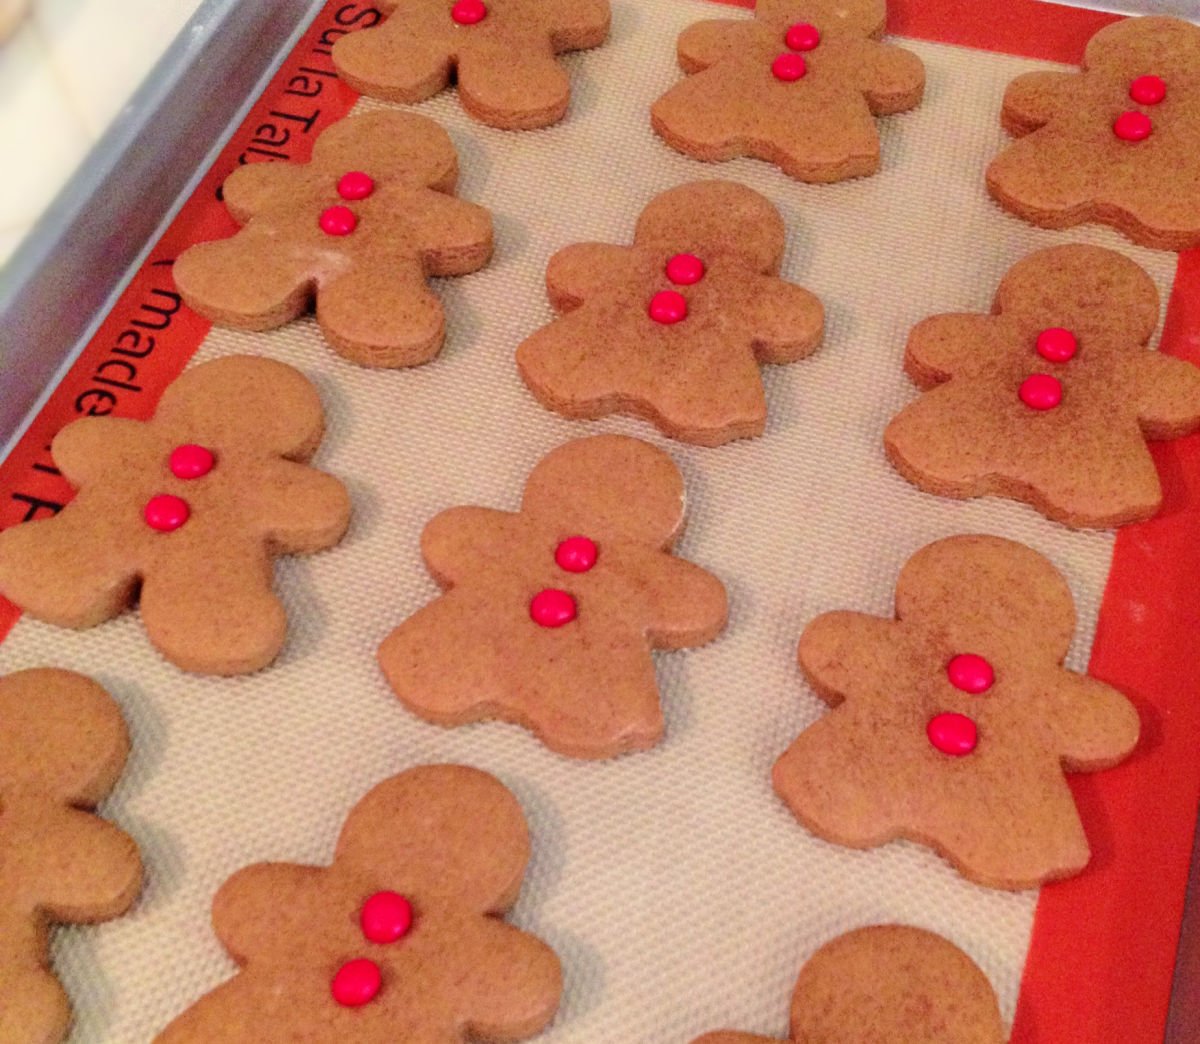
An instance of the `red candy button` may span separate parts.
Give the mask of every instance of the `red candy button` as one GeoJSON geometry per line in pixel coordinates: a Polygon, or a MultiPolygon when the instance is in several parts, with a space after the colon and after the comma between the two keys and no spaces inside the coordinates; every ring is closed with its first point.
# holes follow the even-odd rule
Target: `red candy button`
{"type": "Polygon", "coordinates": [[[207,475],[215,465],[214,453],[204,447],[193,444],[186,444],[173,449],[169,459],[169,468],[173,475],[184,480],[193,480],[207,475]]]}
{"type": "Polygon", "coordinates": [[[948,755],[959,757],[969,754],[976,748],[978,740],[977,727],[971,718],[961,714],[948,712],[935,715],[927,724],[927,735],[930,742],[938,751],[948,755]]]}
{"type": "Polygon", "coordinates": [[[550,628],[562,627],[575,619],[577,615],[576,603],[569,593],[556,589],[545,589],[535,595],[530,604],[530,617],[540,626],[550,628]]]}
{"type": "Polygon", "coordinates": [[[1024,404],[1034,410],[1045,411],[1055,408],[1061,403],[1063,395],[1062,386],[1058,379],[1050,375],[1037,373],[1030,376],[1023,381],[1019,390],[1019,397],[1024,404]]]}
{"type": "Polygon", "coordinates": [[[153,496],[144,508],[144,517],[147,524],[153,529],[160,532],[170,532],[178,529],[188,521],[190,514],[188,504],[182,498],[167,494],[153,496]]]}
{"type": "Polygon", "coordinates": [[[1118,138],[1125,141],[1134,142],[1140,141],[1149,137],[1152,131],[1152,123],[1149,117],[1138,111],[1131,110],[1121,114],[1113,124],[1113,131],[1118,138]]]}
{"type": "Polygon", "coordinates": [[[322,212],[319,219],[320,228],[327,234],[335,236],[344,236],[353,232],[357,224],[357,220],[353,212],[347,207],[338,205],[330,207],[322,212]]]}
{"type": "Polygon", "coordinates": [[[819,45],[821,38],[819,31],[814,25],[807,23],[798,23],[791,26],[787,31],[785,38],[786,45],[793,50],[802,51],[809,51],[814,49],[819,45]]]}
{"type": "Polygon", "coordinates": [[[793,53],[785,53],[778,56],[772,63],[772,72],[777,79],[786,82],[793,82],[803,77],[806,73],[807,69],[805,60],[801,55],[793,53]]]}
{"type": "Polygon", "coordinates": [[[654,295],[649,305],[648,312],[651,319],[659,324],[670,325],[680,322],[688,316],[688,304],[683,295],[675,291],[660,291],[654,295]]]}
{"type": "Polygon", "coordinates": [[[665,270],[668,280],[677,285],[692,285],[700,281],[706,273],[706,267],[701,259],[691,254],[676,254],[668,262],[665,270]]]}
{"type": "Polygon", "coordinates": [[[1036,342],[1036,351],[1043,358],[1054,363],[1064,363],[1073,358],[1077,351],[1078,343],[1076,338],[1071,331],[1063,328],[1048,328],[1039,333],[1036,342]]]}
{"type": "Polygon", "coordinates": [[[1140,104],[1147,105],[1157,105],[1165,99],[1167,89],[1165,81],[1160,77],[1152,75],[1144,75],[1132,81],[1129,93],[1131,99],[1140,104]]]}
{"type": "Polygon", "coordinates": [[[961,654],[953,657],[947,665],[947,676],[953,686],[966,693],[977,695],[986,691],[994,684],[994,670],[985,658],[975,654],[961,654]]]}
{"type": "Polygon", "coordinates": [[[557,547],[555,553],[555,561],[560,568],[572,573],[583,573],[589,571],[595,564],[598,554],[597,545],[591,540],[582,536],[575,536],[562,541],[557,547]]]}
{"type": "Polygon", "coordinates": [[[338,194],[344,199],[354,201],[364,199],[371,195],[374,189],[374,180],[364,172],[358,171],[351,171],[342,176],[337,185],[338,194]]]}
{"type": "Polygon", "coordinates": [[[365,958],[358,958],[345,963],[334,976],[331,983],[331,992],[336,1002],[345,1007],[359,1007],[368,1003],[376,997],[382,985],[381,971],[375,962],[365,958]]]}
{"type": "Polygon", "coordinates": [[[371,942],[379,944],[388,944],[393,943],[407,934],[412,924],[412,907],[409,900],[395,892],[383,891],[374,894],[364,903],[360,916],[360,923],[364,936],[371,942]]]}
{"type": "Polygon", "coordinates": [[[460,25],[473,25],[483,20],[488,13],[486,5],[480,0],[457,0],[451,11],[451,18],[460,25]]]}

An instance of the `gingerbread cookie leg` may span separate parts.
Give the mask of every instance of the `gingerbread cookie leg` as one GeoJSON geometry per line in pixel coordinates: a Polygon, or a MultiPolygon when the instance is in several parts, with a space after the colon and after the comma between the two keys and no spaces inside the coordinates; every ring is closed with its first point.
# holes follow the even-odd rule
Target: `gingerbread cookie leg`
{"type": "Polygon", "coordinates": [[[556,58],[549,41],[541,45],[528,47],[523,54],[520,63],[514,66],[511,54],[499,49],[488,52],[477,49],[463,54],[458,66],[458,85],[460,101],[468,113],[483,123],[514,130],[533,129],[558,123],[566,113],[570,97],[570,80],[556,58]]]}

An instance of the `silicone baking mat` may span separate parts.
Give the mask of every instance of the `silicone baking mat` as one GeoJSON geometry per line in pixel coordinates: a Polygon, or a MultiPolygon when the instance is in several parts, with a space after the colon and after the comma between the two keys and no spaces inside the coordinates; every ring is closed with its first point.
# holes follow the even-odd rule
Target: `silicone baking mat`
{"type": "Polygon", "coordinates": [[[183,675],[148,647],[135,613],[85,633],[67,633],[21,618],[0,647],[0,672],[49,663],[94,675],[119,699],[133,731],[134,754],[105,811],[140,842],[148,885],[133,913],[101,927],[58,931],[53,954],[77,1008],[75,1041],[144,1041],[234,969],[209,929],[209,899],[229,874],[253,860],[327,861],[345,812],[374,782],[417,763],[455,760],[491,770],[517,793],[531,822],[535,854],[513,920],[550,942],[564,962],[566,995],[546,1042],[683,1042],[718,1026],[783,1035],[796,972],[808,955],[829,938],[863,924],[894,920],[929,927],[961,945],[992,979],[1017,1041],[1161,1040],[1196,814],[1196,669],[1187,647],[1197,619],[1200,440],[1156,447],[1167,500],[1159,519],[1113,534],[1069,532],[1006,500],[955,502],[922,494],[890,471],[880,448],[885,422],[916,393],[900,369],[907,330],[931,312],[988,309],[997,281],[1015,260],[1044,245],[1080,241],[1114,247],[1146,267],[1171,305],[1163,348],[1200,359],[1200,260],[1139,249],[1103,228],[1047,233],[1001,213],[985,196],[981,171],[1006,140],[996,118],[1005,84],[1019,72],[1077,59],[1088,36],[1112,17],[1020,0],[892,2],[892,27],[928,66],[927,100],[915,112],[882,121],[883,169],[877,177],[831,186],[804,186],[753,160],[707,167],[665,149],[648,128],[648,105],[675,81],[674,38],[697,18],[742,14],[701,0],[615,0],[611,42],[567,61],[575,92],[569,118],[558,127],[514,136],[465,119],[452,92],[418,107],[447,127],[461,155],[460,194],[493,210],[498,241],[494,263],[478,274],[437,284],[449,317],[446,349],[433,364],[407,372],[364,371],[336,358],[307,319],[267,335],[211,330],[174,297],[169,262],[184,245],[233,231],[216,189],[237,161],[306,157],[317,132],[361,102],[333,77],[329,44],[379,17],[369,4],[335,0],[322,12],[0,471],[0,524],[50,513],[69,494],[45,452],[54,430],[88,408],[142,417],[186,362],[251,351],[295,364],[321,387],[329,429],[316,464],[348,482],[356,512],[347,540],[329,553],[281,562],[277,580],[292,622],[288,646],[274,668],[231,681],[183,675]],[[902,842],[864,853],[822,843],[799,827],[770,791],[770,764],[824,709],[795,668],[796,639],[813,615],[838,607],[889,614],[896,571],[923,544],[960,531],[1012,536],[1049,555],[1070,580],[1081,622],[1068,663],[1124,687],[1143,712],[1145,742],[1122,768],[1073,781],[1096,856],[1084,876],[1034,892],[1000,893],[966,883],[927,849],[902,842]],[[384,634],[437,593],[417,551],[422,524],[450,504],[515,507],[528,468],[561,441],[598,431],[630,432],[666,448],[685,471],[690,522],[680,550],[727,581],[733,609],[728,631],[708,648],[658,657],[668,731],[659,749],[595,765],[554,756],[519,728],[494,723],[446,731],[406,714],[384,685],[373,656],[384,634]],[[547,257],[575,240],[627,241],[641,206],[665,187],[714,176],[742,180],[776,202],[790,230],[783,275],[816,291],[827,306],[827,338],[811,360],[765,371],[771,415],[764,437],[714,450],[676,445],[632,419],[573,424],[544,411],[523,389],[512,360],[517,343],[551,317],[542,282],[547,257]]]}

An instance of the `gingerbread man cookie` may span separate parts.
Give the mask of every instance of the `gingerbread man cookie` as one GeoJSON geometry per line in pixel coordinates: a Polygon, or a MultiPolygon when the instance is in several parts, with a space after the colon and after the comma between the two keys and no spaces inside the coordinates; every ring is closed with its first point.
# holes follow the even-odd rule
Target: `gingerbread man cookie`
{"type": "Polygon", "coordinates": [[[331,51],[340,77],[358,92],[393,102],[412,103],[434,96],[455,79],[462,107],[478,121],[503,129],[516,130],[543,127],[559,122],[566,113],[570,96],[570,81],[554,56],[560,53],[597,47],[608,37],[611,14],[608,0],[383,0],[375,5],[388,17],[384,24],[341,37],[331,51]]]}
{"type": "Polygon", "coordinates": [[[142,622],[152,643],[166,658],[187,671],[236,675],[263,668],[277,656],[286,636],[286,613],[272,590],[272,557],[282,554],[309,553],[335,545],[348,527],[350,504],[342,483],[306,465],[322,439],[324,424],[318,392],[297,370],[271,360],[233,355],[186,370],[164,393],[152,421],[86,417],[63,428],[52,444],[53,461],[79,493],[56,517],[19,524],[0,534],[0,593],[37,618],[62,627],[87,628],[117,616],[139,596],[142,622]]]}
{"type": "Polygon", "coordinates": [[[707,181],[684,185],[660,194],[642,211],[631,248],[589,242],[567,247],[551,258],[546,279],[551,302],[564,316],[530,336],[517,350],[517,363],[524,380],[542,404],[571,418],[594,418],[618,411],[646,417],[674,438],[709,446],[763,433],[767,408],[758,362],[785,363],[810,355],[822,337],[823,309],[816,296],[776,277],[786,244],[784,224],[773,204],[753,190],[729,181],[707,181]]]}
{"type": "Polygon", "coordinates": [[[774,788],[801,822],[821,838],[851,847],[870,848],[901,837],[927,844],[945,855],[965,877],[989,887],[1017,889],[1080,873],[1089,862],[1090,848],[1063,771],[1094,771],[1117,765],[1133,751],[1139,736],[1139,717],[1133,705],[1116,689],[1062,667],[1075,629],[1074,604],[1065,580],[1044,557],[1020,544],[992,536],[960,536],[939,541],[917,552],[902,569],[896,589],[896,619],[886,620],[847,611],[822,614],[803,631],[798,660],[817,695],[835,709],[806,730],[774,765],[774,788]]]}
{"type": "Polygon", "coordinates": [[[1018,139],[990,164],[986,177],[989,192],[1003,207],[1033,224],[1049,228],[1065,228],[1084,222],[1108,223],[1139,244],[1163,249],[1181,250],[1200,245],[1200,27],[1181,19],[1156,16],[1126,19],[1104,27],[1088,42],[1080,73],[1034,72],[1017,77],[1005,92],[1001,116],[1003,127],[1018,139]]]}
{"type": "Polygon", "coordinates": [[[436,356],[443,342],[445,322],[441,304],[425,284],[428,277],[466,274],[484,267],[492,254],[492,222],[488,211],[453,196],[458,171],[456,153],[448,135],[435,123],[416,114],[386,111],[342,119],[319,135],[309,163],[271,162],[248,164],[234,171],[223,184],[224,199],[233,217],[245,227],[229,239],[198,244],[184,251],[174,264],[174,279],[185,303],[216,323],[252,330],[272,330],[303,314],[315,300],[316,319],[326,340],[343,356],[364,366],[399,367],[421,364],[436,356]]]}
{"type": "Polygon", "coordinates": [[[1001,281],[991,315],[951,314],[934,316],[918,324],[910,335],[905,358],[905,370],[926,393],[896,416],[883,434],[888,458],[905,478],[929,492],[958,498],[997,493],[1027,502],[1049,517],[1074,527],[1112,527],[1153,516],[1162,501],[1160,482],[1145,440],[1176,438],[1200,428],[1200,367],[1145,349],[1158,323],[1158,291],[1140,267],[1120,254],[1097,247],[1076,245],[1044,249],[1017,263],[1001,281]]]}
{"type": "MultiPolygon", "coordinates": [[[[790,1041],[806,1044],[1003,1044],[1006,1038],[995,993],[986,976],[966,954],[944,938],[919,928],[897,925],[881,925],[854,930],[835,939],[820,948],[801,969],[792,1000],[790,1041]]],[[[692,1044],[781,1044],[773,1038],[723,1030],[697,1038],[692,1044]]]]}
{"type": "Polygon", "coordinates": [[[451,508],[432,519],[422,534],[422,552],[431,573],[446,593],[401,624],[381,644],[378,661],[401,702],[424,719],[447,726],[494,718],[515,722],[532,730],[550,748],[571,757],[602,758],[653,746],[662,736],[663,720],[651,648],[677,649],[706,644],[723,629],[728,612],[724,586],[709,573],[668,553],[683,527],[684,489],[681,475],[667,454],[639,440],[620,436],[599,436],[569,442],[545,456],[528,477],[519,513],[476,507],[451,508]]]}
{"type": "Polygon", "coordinates": [[[443,765],[414,768],[377,785],[350,811],[328,868],[268,862],[240,870],[218,891],[212,907],[215,932],[241,970],[183,1013],[156,1039],[161,1044],[242,1044],[286,1040],[322,1044],[419,1042],[516,1041],[535,1035],[551,1022],[562,990],[560,962],[546,943],[500,920],[516,901],[530,853],[529,831],[517,799],[493,777],[472,767],[443,765]]]}
{"type": "Polygon", "coordinates": [[[128,835],[91,813],[117,782],[129,750],[129,738],[118,707],[98,684],[76,673],[55,669],[30,669],[0,678],[0,1041],[53,1044],[65,1038],[71,1019],[70,1003],[49,965],[49,927],[50,923],[93,923],[115,918],[130,908],[141,889],[142,867],[136,845],[128,835]]]}
{"type": "Polygon", "coordinates": [[[876,41],[886,27],[886,0],[758,0],[754,20],[717,19],[698,22],[680,34],[677,60],[688,77],[652,105],[651,126],[670,147],[701,161],[722,161],[749,155],[775,164],[791,177],[808,182],[832,182],[876,173],[880,164],[880,143],[874,117],[906,111],[918,105],[924,92],[924,67],[912,52],[876,41]]]}

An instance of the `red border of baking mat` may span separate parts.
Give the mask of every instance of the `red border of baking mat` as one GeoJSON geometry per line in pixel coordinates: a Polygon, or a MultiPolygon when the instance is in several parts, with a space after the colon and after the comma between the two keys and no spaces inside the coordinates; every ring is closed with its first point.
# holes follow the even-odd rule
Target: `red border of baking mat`
{"type": "MultiPolygon", "coordinates": [[[[1136,755],[1114,771],[1072,777],[1072,784],[1093,848],[1093,863],[1082,876],[1041,889],[1012,1039],[1023,1044],[1162,1041],[1200,796],[1195,750],[1200,749],[1200,665],[1190,653],[1200,626],[1200,435],[1152,446],[1165,491],[1164,508],[1154,520],[1119,531],[1088,671],[1128,693],[1139,706],[1145,729],[1136,755]]],[[[225,175],[239,162],[308,156],[315,135],[349,111],[357,96],[334,77],[328,47],[342,33],[373,24],[380,15],[367,3],[331,0],[297,46],[8,459],[0,465],[0,527],[54,512],[71,495],[46,450],[55,431],[83,412],[148,417],[162,391],[181,371],[207,334],[210,324],[179,305],[170,276],[171,259],[187,243],[228,235],[235,229],[216,192],[225,175]]],[[[889,30],[900,35],[1076,64],[1090,35],[1120,17],[1029,0],[890,0],[889,30]]],[[[1200,364],[1200,250],[1181,255],[1160,350],[1200,364]]],[[[11,628],[19,613],[0,599],[0,638],[11,628]]],[[[754,0],[714,0],[750,8],[754,0]]]]}

